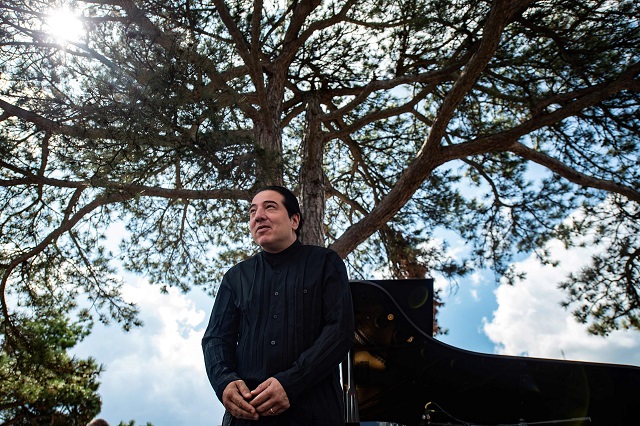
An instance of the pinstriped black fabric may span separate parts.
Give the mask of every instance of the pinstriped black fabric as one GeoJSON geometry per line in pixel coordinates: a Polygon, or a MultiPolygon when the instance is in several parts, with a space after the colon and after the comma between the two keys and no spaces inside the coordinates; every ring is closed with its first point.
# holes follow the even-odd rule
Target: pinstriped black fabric
{"type": "MultiPolygon", "coordinates": [[[[303,245],[298,242],[277,255],[263,252],[231,268],[223,278],[202,343],[208,376],[219,399],[228,383],[242,378],[251,390],[269,377],[276,377],[285,389],[291,403],[291,408],[279,416],[261,418],[257,424],[274,425],[320,425],[335,426],[343,423],[343,404],[339,379],[338,365],[345,357],[352,343],[354,323],[350,290],[345,265],[335,252],[321,247],[303,245]]],[[[234,420],[233,425],[250,425],[256,422],[234,420]]]]}

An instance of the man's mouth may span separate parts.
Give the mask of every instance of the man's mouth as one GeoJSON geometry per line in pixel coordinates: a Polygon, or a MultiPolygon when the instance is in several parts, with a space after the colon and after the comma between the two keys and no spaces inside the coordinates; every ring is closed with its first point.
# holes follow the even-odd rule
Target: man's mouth
{"type": "Polygon", "coordinates": [[[256,232],[260,232],[260,231],[269,229],[270,227],[267,225],[261,225],[256,228],[256,232]]]}

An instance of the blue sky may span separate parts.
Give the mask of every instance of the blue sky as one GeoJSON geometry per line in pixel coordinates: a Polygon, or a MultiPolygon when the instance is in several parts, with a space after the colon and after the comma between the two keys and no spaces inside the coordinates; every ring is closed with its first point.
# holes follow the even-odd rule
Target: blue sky
{"type": "MultiPolygon", "coordinates": [[[[152,423],[156,426],[215,426],[221,424],[222,408],[208,382],[204,371],[200,342],[214,300],[197,290],[185,295],[174,289],[164,295],[137,276],[126,276],[125,297],[139,305],[145,326],[126,333],[116,326],[97,326],[93,334],[75,348],[75,353],[82,357],[92,356],[106,367],[99,392],[104,400],[101,416],[115,426],[121,421],[135,420],[137,425],[152,423]]],[[[450,333],[439,340],[457,347],[477,352],[640,365],[640,331],[617,331],[605,339],[589,335],[559,304],[563,296],[555,285],[568,271],[577,269],[589,256],[593,249],[584,248],[565,251],[559,243],[552,243],[551,249],[562,261],[558,267],[540,266],[534,258],[523,258],[515,267],[528,273],[528,279],[514,286],[497,285],[489,272],[481,271],[469,277],[455,290],[443,287],[445,306],[440,313],[439,322],[450,333]]],[[[436,278],[436,285],[443,285],[442,281],[436,278]]]]}

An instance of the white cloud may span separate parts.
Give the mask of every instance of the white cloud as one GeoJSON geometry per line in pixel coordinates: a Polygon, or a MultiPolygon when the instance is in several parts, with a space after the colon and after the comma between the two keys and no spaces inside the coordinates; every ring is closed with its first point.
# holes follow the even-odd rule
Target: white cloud
{"type": "Polygon", "coordinates": [[[483,273],[479,271],[474,271],[469,277],[468,279],[470,283],[473,287],[477,287],[482,285],[486,282],[485,277],[483,273]]]}
{"type": "Polygon", "coordinates": [[[470,294],[473,300],[477,302],[480,301],[480,297],[477,290],[476,289],[472,289],[471,291],[470,289],[470,294]]]}
{"type": "Polygon", "coordinates": [[[141,280],[126,285],[124,289],[125,300],[137,303],[145,326],[126,333],[116,326],[97,326],[91,336],[79,345],[75,352],[82,357],[93,356],[100,363],[105,365],[106,370],[101,376],[101,385],[99,391],[103,400],[101,416],[115,426],[121,421],[135,420],[137,425],[144,425],[149,421],[155,426],[181,426],[216,425],[221,423],[223,409],[212,390],[205,373],[200,342],[210,312],[197,306],[211,306],[213,300],[196,291],[185,295],[174,289],[170,289],[168,294],[161,294],[158,288],[141,280]]]}
{"type": "Polygon", "coordinates": [[[525,355],[536,357],[640,365],[640,332],[626,330],[617,331],[605,338],[588,335],[585,326],[576,322],[569,311],[559,306],[564,294],[556,285],[571,271],[576,271],[590,259],[593,249],[585,248],[575,248],[567,251],[559,242],[550,246],[554,256],[563,260],[559,267],[544,266],[532,257],[525,259],[517,264],[518,269],[527,272],[527,279],[512,286],[500,285],[495,292],[498,307],[490,320],[484,318],[484,332],[495,345],[495,351],[500,354],[509,355],[525,355]]]}

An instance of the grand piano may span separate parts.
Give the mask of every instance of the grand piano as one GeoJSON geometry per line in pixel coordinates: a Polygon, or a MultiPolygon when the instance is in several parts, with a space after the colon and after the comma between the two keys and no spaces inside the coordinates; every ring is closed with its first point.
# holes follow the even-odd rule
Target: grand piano
{"type": "Polygon", "coordinates": [[[456,348],[433,339],[433,279],[417,280],[379,280],[351,282],[356,322],[356,339],[348,358],[342,368],[345,393],[347,424],[449,425],[516,426],[555,424],[567,426],[627,426],[640,425],[640,367],[623,365],[482,354],[456,348]]]}

